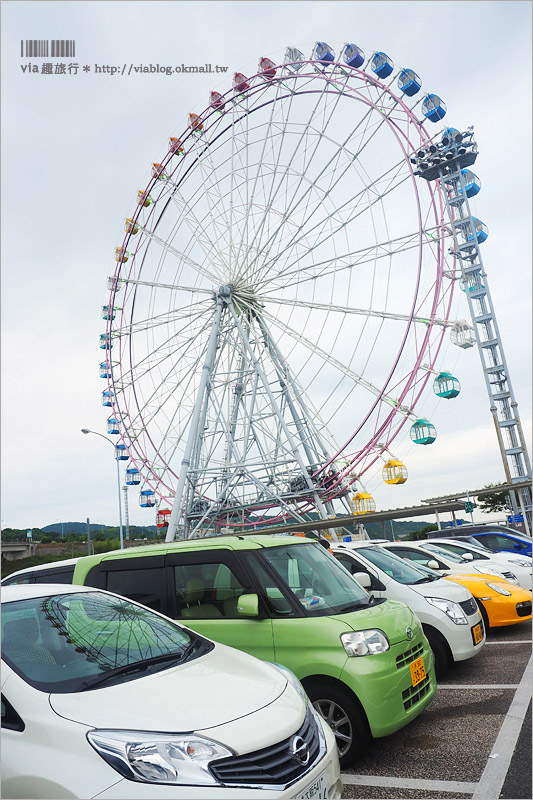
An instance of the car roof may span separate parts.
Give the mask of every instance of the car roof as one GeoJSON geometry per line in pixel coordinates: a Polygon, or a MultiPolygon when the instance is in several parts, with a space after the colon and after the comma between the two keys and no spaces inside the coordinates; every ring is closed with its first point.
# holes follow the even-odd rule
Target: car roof
{"type": "Polygon", "coordinates": [[[99,591],[92,587],[88,587],[65,584],[19,584],[3,586],[1,593],[2,604],[19,600],[40,597],[46,597],[54,595],[81,592],[99,591]]]}

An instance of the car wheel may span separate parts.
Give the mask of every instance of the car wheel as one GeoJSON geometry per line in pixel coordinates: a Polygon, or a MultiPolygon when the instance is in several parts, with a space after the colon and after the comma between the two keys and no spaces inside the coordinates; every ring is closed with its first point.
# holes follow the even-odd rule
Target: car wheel
{"type": "Polygon", "coordinates": [[[345,768],[365,754],[371,739],[370,729],[363,709],[356,697],[340,687],[325,682],[312,684],[305,688],[314,707],[332,729],[336,739],[341,768],[345,768]]]}
{"type": "Polygon", "coordinates": [[[448,672],[452,662],[452,657],[447,643],[440,633],[428,627],[423,626],[423,631],[427,638],[433,653],[435,662],[435,671],[437,679],[444,677],[448,672]]]}
{"type": "Polygon", "coordinates": [[[485,634],[489,633],[490,627],[488,615],[483,605],[480,601],[476,599],[476,602],[482,618],[485,630],[485,634]]]}

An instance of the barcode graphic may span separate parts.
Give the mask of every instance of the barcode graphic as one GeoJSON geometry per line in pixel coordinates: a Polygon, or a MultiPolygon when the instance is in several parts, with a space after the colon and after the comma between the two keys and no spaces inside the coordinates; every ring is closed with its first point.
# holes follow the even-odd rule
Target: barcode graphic
{"type": "Polygon", "coordinates": [[[21,40],[21,57],[31,57],[35,58],[52,57],[66,57],[70,58],[75,57],[75,40],[21,40]]]}

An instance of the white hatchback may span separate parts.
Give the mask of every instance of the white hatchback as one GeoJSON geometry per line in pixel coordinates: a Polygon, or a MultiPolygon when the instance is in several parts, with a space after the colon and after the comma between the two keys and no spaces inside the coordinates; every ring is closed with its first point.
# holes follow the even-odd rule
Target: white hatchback
{"type": "Polygon", "coordinates": [[[5,587],[2,592],[2,798],[143,798],[204,799],[341,798],[342,789],[335,737],[326,723],[317,715],[296,678],[286,668],[261,661],[238,650],[215,643],[153,611],[111,593],[84,587],[45,584],[5,587]]]}

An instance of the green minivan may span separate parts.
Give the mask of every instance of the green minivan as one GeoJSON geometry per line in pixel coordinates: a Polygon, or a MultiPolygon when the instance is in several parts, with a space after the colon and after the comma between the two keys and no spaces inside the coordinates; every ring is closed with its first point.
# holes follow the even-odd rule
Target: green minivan
{"type": "MultiPolygon", "coordinates": [[[[285,665],[299,678],[315,707],[327,721],[336,735],[341,765],[345,767],[363,754],[372,737],[382,737],[394,733],[419,715],[435,694],[436,684],[433,656],[416,615],[402,602],[372,598],[331,554],[315,541],[296,536],[251,534],[243,536],[223,536],[136,547],[78,559],[63,568],[61,580],[108,590],[134,600],[179,621],[207,637],[242,650],[261,659],[285,665]]],[[[59,562],[11,574],[3,583],[54,581],[59,562]]]]}

